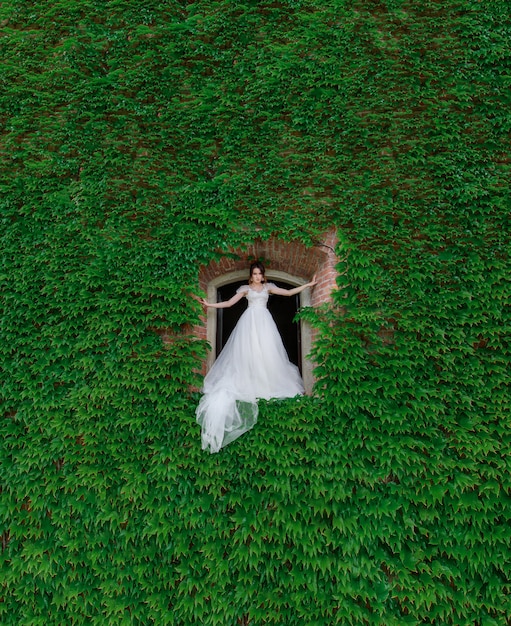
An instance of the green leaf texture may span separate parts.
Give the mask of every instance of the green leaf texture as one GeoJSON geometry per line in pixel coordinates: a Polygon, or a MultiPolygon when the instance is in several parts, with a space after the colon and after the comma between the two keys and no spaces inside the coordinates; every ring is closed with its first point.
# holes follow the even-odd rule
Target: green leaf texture
{"type": "Polygon", "coordinates": [[[410,625],[503,626],[510,624],[511,467],[510,440],[510,161],[511,9],[507,0],[349,0],[196,0],[6,0],[0,7],[2,70],[0,74],[1,277],[0,410],[0,623],[15,626],[107,625],[238,626],[410,625]],[[338,230],[339,284],[331,303],[300,313],[314,328],[315,391],[311,397],[261,403],[257,427],[217,455],[202,453],[195,413],[200,364],[208,348],[189,331],[200,320],[198,268],[256,240],[274,238],[311,246],[331,226],[338,230]]]}

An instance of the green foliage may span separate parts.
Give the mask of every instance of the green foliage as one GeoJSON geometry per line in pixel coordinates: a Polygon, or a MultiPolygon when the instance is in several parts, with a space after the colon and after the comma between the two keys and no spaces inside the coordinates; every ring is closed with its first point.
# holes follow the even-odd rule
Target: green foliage
{"type": "Polygon", "coordinates": [[[509,376],[509,253],[510,10],[508,2],[369,0],[196,1],[9,0],[0,6],[2,60],[0,99],[2,195],[1,214],[1,511],[0,620],[2,624],[191,624],[222,625],[403,624],[509,625],[511,474],[509,376]],[[258,238],[274,236],[311,245],[331,224],[339,228],[339,287],[331,304],[302,313],[315,327],[316,388],[314,397],[262,404],[258,427],[217,455],[203,454],[195,421],[197,366],[206,350],[187,330],[198,321],[197,267],[258,238]]]}

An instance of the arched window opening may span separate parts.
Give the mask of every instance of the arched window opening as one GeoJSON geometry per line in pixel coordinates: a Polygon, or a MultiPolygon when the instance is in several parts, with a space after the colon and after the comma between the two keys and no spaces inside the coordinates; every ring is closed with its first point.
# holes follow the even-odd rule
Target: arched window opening
{"type": "MultiPolygon", "coordinates": [[[[298,294],[294,296],[270,296],[268,308],[274,319],[281,336],[289,358],[302,371],[301,329],[299,323],[294,319],[300,307],[300,298],[298,294]]],[[[241,315],[247,307],[247,302],[244,298],[232,307],[225,309],[217,309],[216,342],[216,358],[219,355],[241,315]]],[[[246,280],[226,284],[217,288],[217,300],[221,302],[229,300],[240,286],[246,284],[246,280]]],[[[287,289],[292,289],[295,285],[282,281],[273,281],[277,286],[287,289]]]]}
{"type": "MultiPolygon", "coordinates": [[[[299,367],[304,381],[306,393],[310,393],[313,384],[312,365],[307,357],[311,348],[311,333],[309,325],[303,321],[293,322],[296,312],[303,307],[310,306],[310,290],[305,290],[296,297],[276,296],[270,296],[269,308],[274,317],[290,359],[299,367]],[[285,306],[290,307],[286,312],[285,306]]],[[[212,347],[208,357],[205,371],[208,371],[217,357],[247,304],[245,297],[236,306],[229,309],[207,309],[207,339],[212,347]],[[218,316],[218,311],[223,311],[222,317],[218,316]]],[[[214,302],[220,298],[224,301],[230,298],[239,286],[247,283],[247,272],[245,268],[214,277],[208,282],[207,289],[208,300],[214,302]]],[[[295,287],[306,282],[305,278],[292,275],[285,272],[274,270],[267,270],[266,275],[267,280],[285,288],[295,287]]]]}
{"type": "MultiPolygon", "coordinates": [[[[266,267],[266,276],[268,280],[286,288],[299,286],[309,281],[316,272],[318,283],[314,289],[301,292],[296,299],[292,297],[271,296],[269,305],[286,347],[291,361],[298,365],[301,371],[306,393],[311,393],[314,381],[312,363],[309,357],[312,345],[313,331],[304,319],[293,325],[291,320],[299,308],[319,305],[329,300],[331,291],[336,288],[336,265],[338,261],[334,251],[338,241],[336,230],[332,227],[315,246],[308,248],[299,242],[288,242],[275,238],[264,241],[257,240],[242,250],[230,250],[230,255],[201,268],[199,278],[200,287],[207,295],[207,300],[211,302],[228,299],[240,284],[247,284],[249,263],[255,259],[262,259],[266,267]],[[278,310],[286,305],[292,307],[292,311],[284,312],[278,310]],[[277,310],[272,309],[275,303],[277,310]],[[224,292],[223,287],[229,288],[224,292]]],[[[202,366],[203,376],[209,370],[239,318],[243,306],[247,304],[245,298],[237,305],[242,308],[229,314],[224,308],[222,316],[218,316],[217,309],[209,308],[205,313],[205,318],[195,330],[196,336],[207,341],[212,348],[202,366]],[[230,314],[235,317],[229,320],[230,314]]]]}

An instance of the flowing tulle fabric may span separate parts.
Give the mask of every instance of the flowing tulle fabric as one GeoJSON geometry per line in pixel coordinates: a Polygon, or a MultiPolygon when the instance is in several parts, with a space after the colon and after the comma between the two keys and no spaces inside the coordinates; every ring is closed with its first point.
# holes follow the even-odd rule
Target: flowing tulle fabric
{"type": "Polygon", "coordinates": [[[266,284],[261,293],[245,285],[239,289],[247,293],[248,308],[242,315],[222,351],[204,380],[203,395],[196,412],[197,420],[202,428],[202,448],[214,453],[252,428],[257,421],[258,412],[257,399],[264,399],[293,397],[304,392],[303,384],[298,368],[289,361],[284,345],[272,316],[266,307],[271,285],[266,284]]]}

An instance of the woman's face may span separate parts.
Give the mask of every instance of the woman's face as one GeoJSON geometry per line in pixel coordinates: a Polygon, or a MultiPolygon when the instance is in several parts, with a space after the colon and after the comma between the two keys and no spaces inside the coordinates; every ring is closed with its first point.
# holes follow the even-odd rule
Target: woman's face
{"type": "Polygon", "coordinates": [[[251,275],[252,281],[256,284],[261,284],[263,280],[263,274],[259,268],[254,268],[251,275]]]}

